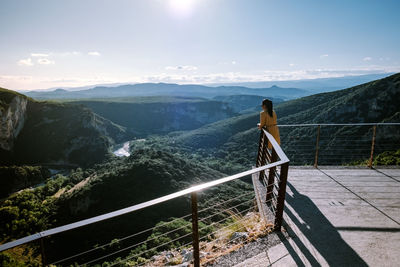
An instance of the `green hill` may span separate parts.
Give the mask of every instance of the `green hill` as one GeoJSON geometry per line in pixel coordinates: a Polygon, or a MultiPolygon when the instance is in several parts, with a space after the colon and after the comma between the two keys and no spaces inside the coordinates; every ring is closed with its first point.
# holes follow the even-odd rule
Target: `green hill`
{"type": "MultiPolygon", "coordinates": [[[[278,104],[275,108],[279,124],[314,123],[346,123],[369,122],[399,122],[398,114],[400,110],[398,103],[400,96],[400,74],[396,74],[386,78],[339,91],[319,94],[305,97],[278,104]]],[[[254,161],[257,144],[258,131],[255,126],[259,121],[258,113],[239,116],[211,124],[192,131],[187,132],[175,137],[177,143],[197,149],[204,148],[216,150],[224,154],[230,154],[241,160],[250,159],[249,164],[254,161]]],[[[311,163],[313,159],[313,154],[315,143],[316,129],[308,127],[298,128],[281,128],[281,138],[283,147],[293,161],[300,160],[297,155],[306,153],[298,163],[311,163]],[[306,151],[298,146],[299,141],[311,151],[306,151]],[[295,151],[290,149],[297,146],[295,151]]],[[[328,139],[321,141],[321,146],[333,148],[341,141],[341,147],[350,147],[352,139],[345,140],[346,136],[356,136],[370,145],[371,135],[371,127],[342,127],[330,128],[326,127],[321,130],[321,135],[328,139]]],[[[378,128],[377,137],[382,143],[391,141],[399,137],[399,127],[389,127],[385,129],[378,128]]]]}

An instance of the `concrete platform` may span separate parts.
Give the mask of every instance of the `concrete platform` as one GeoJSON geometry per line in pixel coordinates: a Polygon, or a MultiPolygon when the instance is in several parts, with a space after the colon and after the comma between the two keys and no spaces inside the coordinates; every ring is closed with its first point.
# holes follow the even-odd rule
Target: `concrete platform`
{"type": "Polygon", "coordinates": [[[290,167],[289,174],[284,219],[291,239],[282,238],[282,243],[252,258],[248,259],[237,266],[400,266],[400,168],[379,168],[375,169],[359,168],[321,167],[317,169],[306,167],[290,167]]]}

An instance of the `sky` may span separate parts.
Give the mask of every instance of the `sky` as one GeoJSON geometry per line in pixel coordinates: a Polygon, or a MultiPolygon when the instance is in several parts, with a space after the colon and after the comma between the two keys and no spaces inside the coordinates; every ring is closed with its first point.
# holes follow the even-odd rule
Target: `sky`
{"type": "Polygon", "coordinates": [[[152,82],[196,83],[200,84],[237,82],[304,79],[400,71],[400,0],[337,0],[333,1],[315,0],[112,0],[35,0],[0,0],[0,87],[16,90],[25,90],[82,86],[94,84],[152,82]]]}

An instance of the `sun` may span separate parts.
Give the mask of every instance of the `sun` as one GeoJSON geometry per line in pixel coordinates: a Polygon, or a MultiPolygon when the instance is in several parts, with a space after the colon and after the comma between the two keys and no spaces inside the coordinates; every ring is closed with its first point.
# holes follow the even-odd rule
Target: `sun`
{"type": "Polygon", "coordinates": [[[182,17],[188,16],[191,14],[194,8],[195,2],[195,0],[169,0],[169,5],[173,13],[178,16],[184,16],[182,17]]]}

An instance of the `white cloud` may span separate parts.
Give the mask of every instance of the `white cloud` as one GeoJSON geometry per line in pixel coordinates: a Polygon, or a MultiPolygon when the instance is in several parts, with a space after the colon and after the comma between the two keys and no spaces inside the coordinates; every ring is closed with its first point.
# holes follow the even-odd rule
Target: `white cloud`
{"type": "Polygon", "coordinates": [[[167,70],[178,70],[189,71],[193,71],[199,69],[195,66],[188,65],[185,65],[181,66],[168,66],[164,68],[167,70]]]}
{"type": "Polygon", "coordinates": [[[290,63],[289,66],[292,67],[296,65],[294,63],[290,63]]]}
{"type": "Polygon", "coordinates": [[[95,51],[88,52],[88,55],[93,56],[98,56],[102,55],[98,52],[96,51],[95,51]]]}
{"type": "Polygon", "coordinates": [[[50,56],[61,57],[76,56],[81,54],[80,52],[76,51],[67,51],[65,52],[54,52],[49,54],[50,56]]]}
{"type": "Polygon", "coordinates": [[[272,81],[297,80],[305,79],[328,78],[341,77],[355,75],[374,74],[379,73],[396,72],[400,72],[400,67],[395,67],[385,68],[377,66],[369,68],[339,69],[320,69],[298,70],[284,70],[280,71],[268,70],[261,72],[254,73],[232,72],[201,74],[174,74],[166,73],[144,76],[142,77],[141,82],[161,82],[170,83],[193,84],[224,83],[249,82],[272,81]]]}
{"type": "Polygon", "coordinates": [[[31,56],[34,57],[48,57],[49,55],[50,54],[36,53],[31,53],[31,56]]]}
{"type": "Polygon", "coordinates": [[[230,62],[233,64],[231,65],[236,65],[238,63],[235,61],[230,62]]]}
{"type": "Polygon", "coordinates": [[[37,60],[38,64],[44,65],[48,65],[55,64],[55,61],[47,59],[48,58],[40,58],[37,60]]]}
{"type": "Polygon", "coordinates": [[[36,76],[12,76],[0,75],[0,86],[5,88],[21,90],[29,90],[41,88],[66,87],[74,87],[98,84],[115,83],[130,83],[159,82],[187,84],[233,83],[238,82],[282,81],[285,80],[293,80],[323,78],[341,77],[355,75],[371,74],[395,72],[400,72],[400,65],[393,65],[391,66],[373,66],[344,69],[316,69],[296,70],[290,69],[277,71],[275,70],[269,70],[254,72],[231,72],[207,73],[197,74],[196,72],[190,73],[179,72],[171,73],[166,72],[162,73],[157,73],[140,76],[135,76],[128,73],[119,73],[118,75],[107,73],[101,73],[94,76],[54,76],[50,77],[36,76]]]}
{"type": "Polygon", "coordinates": [[[127,81],[131,82],[131,79],[136,80],[140,82],[146,82],[140,80],[140,77],[132,77],[131,75],[129,80],[127,77],[110,77],[105,74],[101,74],[98,76],[91,77],[61,76],[52,77],[44,76],[38,76],[4,75],[0,75],[0,86],[8,89],[20,91],[21,90],[38,90],[47,88],[62,87],[74,87],[91,85],[100,84],[115,83],[123,81],[123,82],[127,81]]]}
{"type": "Polygon", "coordinates": [[[320,55],[321,60],[323,58],[329,57],[328,56],[330,55],[326,54],[322,54],[324,55],[320,55]]]}
{"type": "Polygon", "coordinates": [[[18,61],[18,65],[23,66],[32,66],[35,64],[33,63],[31,58],[26,58],[28,59],[22,59],[18,61]]]}
{"type": "Polygon", "coordinates": [[[364,56],[363,61],[370,61],[373,59],[370,57],[365,57],[364,56]]]}

